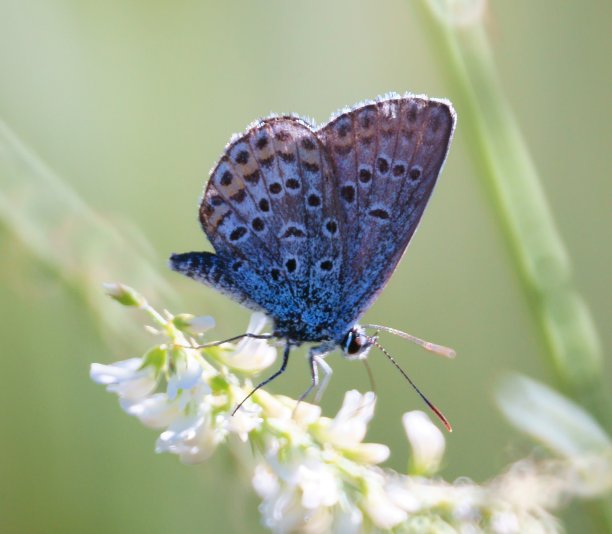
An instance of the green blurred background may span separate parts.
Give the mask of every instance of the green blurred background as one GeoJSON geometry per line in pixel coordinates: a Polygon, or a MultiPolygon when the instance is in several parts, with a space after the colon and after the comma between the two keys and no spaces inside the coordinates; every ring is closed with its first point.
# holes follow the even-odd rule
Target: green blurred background
{"type": "MultiPolygon", "coordinates": [[[[94,296],[103,281],[122,281],[148,293],[154,305],[216,317],[219,338],[243,332],[250,314],[209,289],[166,271],[166,259],[171,252],[210,249],[196,221],[197,202],[208,173],[232,133],[241,131],[253,120],[273,112],[297,112],[323,123],[335,109],[393,90],[453,98],[411,0],[289,2],[285,0],[218,2],[193,0],[122,2],[0,0],[0,116],[15,135],[94,210],[96,224],[117,229],[129,246],[108,249],[85,231],[72,251],[58,228],[46,235],[43,201],[33,233],[44,237],[40,245],[5,221],[0,228],[0,289],[2,357],[0,397],[0,531],[5,532],[135,532],[260,531],[256,497],[229,454],[221,451],[203,466],[185,467],[172,456],[153,453],[155,434],[121,412],[114,397],[88,379],[89,364],[140,355],[153,341],[122,328],[136,313],[94,296]],[[144,257],[167,285],[166,293],[152,291],[160,286],[136,269],[144,257]],[[81,249],[96,260],[86,274],[78,260],[81,249]],[[43,245],[68,263],[60,267],[41,252],[43,245]]],[[[533,448],[503,421],[492,401],[494,381],[509,369],[555,384],[543,358],[544,345],[489,199],[467,156],[460,108],[458,128],[440,183],[408,252],[386,290],[366,316],[366,320],[395,327],[455,348],[459,358],[449,363],[395,338],[383,337],[384,344],[453,423],[443,476],[450,480],[463,475],[482,482],[533,448]]],[[[611,2],[494,1],[487,11],[487,24],[501,78],[540,173],[556,220],[572,257],[577,286],[591,307],[605,347],[610,346],[609,311],[612,299],[610,238],[611,44],[611,2]]],[[[409,386],[381,355],[369,359],[378,385],[379,403],[369,438],[392,446],[391,468],[404,470],[408,449],[399,418],[404,411],[424,408],[409,386]]],[[[329,359],[335,372],[322,404],[327,414],[335,413],[346,389],[370,387],[364,367],[333,354],[329,359]]],[[[288,373],[269,389],[298,396],[309,382],[303,355],[293,354],[288,373]]],[[[88,227],[69,211],[64,213],[65,233],[88,227]]]]}

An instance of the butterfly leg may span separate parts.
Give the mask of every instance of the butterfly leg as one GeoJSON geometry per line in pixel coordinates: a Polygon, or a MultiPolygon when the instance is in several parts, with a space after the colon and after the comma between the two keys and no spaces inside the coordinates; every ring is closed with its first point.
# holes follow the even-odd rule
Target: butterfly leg
{"type": "Polygon", "coordinates": [[[288,341],[284,350],[283,356],[283,360],[280,369],[271,376],[266,379],[253,388],[250,392],[236,407],[232,412],[233,416],[241,407],[257,390],[266,385],[282,374],[286,369],[288,361],[289,353],[292,346],[288,341]]]}
{"type": "Polygon", "coordinates": [[[303,401],[316,387],[317,391],[315,399],[318,402],[328,384],[333,372],[332,368],[324,361],[325,356],[335,349],[335,344],[324,344],[310,349],[308,359],[311,372],[311,384],[307,390],[300,396],[298,402],[303,401]],[[319,367],[323,373],[323,378],[319,381],[319,367]]]}
{"type": "Polygon", "coordinates": [[[326,363],[323,356],[317,356],[315,360],[323,372],[323,375],[320,381],[317,391],[315,395],[315,402],[319,403],[326,389],[333,373],[333,370],[330,365],[326,363]]]}

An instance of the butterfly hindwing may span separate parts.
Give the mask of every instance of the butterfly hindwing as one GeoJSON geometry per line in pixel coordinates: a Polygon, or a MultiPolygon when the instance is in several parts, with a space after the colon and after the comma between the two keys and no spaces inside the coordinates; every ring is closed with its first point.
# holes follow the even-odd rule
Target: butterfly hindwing
{"type": "MultiPolygon", "coordinates": [[[[343,287],[342,309],[338,310],[339,317],[346,317],[351,324],[368,308],[389,279],[415,231],[434,186],[446,155],[454,127],[455,116],[448,102],[409,96],[387,99],[362,105],[339,116],[318,131],[318,135],[325,145],[335,170],[336,188],[344,211],[343,219],[353,221],[344,240],[352,243],[343,268],[348,274],[343,287]],[[347,191],[352,194],[343,199],[347,191]]],[[[344,331],[345,325],[339,325],[339,331],[344,331]]]]}
{"type": "Polygon", "coordinates": [[[261,306],[252,300],[250,296],[241,286],[232,275],[232,270],[225,260],[216,254],[205,252],[189,252],[191,253],[173,254],[170,259],[170,267],[174,270],[215,289],[226,296],[250,309],[261,311],[261,306]]]}

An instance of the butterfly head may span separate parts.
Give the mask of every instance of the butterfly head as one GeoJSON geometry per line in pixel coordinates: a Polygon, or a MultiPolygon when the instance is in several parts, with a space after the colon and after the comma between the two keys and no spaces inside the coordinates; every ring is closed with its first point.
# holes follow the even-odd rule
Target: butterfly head
{"type": "Polygon", "coordinates": [[[340,345],[342,349],[344,357],[351,360],[364,359],[366,358],[371,348],[376,343],[376,337],[368,336],[364,328],[358,325],[356,325],[350,329],[344,337],[340,345]]]}

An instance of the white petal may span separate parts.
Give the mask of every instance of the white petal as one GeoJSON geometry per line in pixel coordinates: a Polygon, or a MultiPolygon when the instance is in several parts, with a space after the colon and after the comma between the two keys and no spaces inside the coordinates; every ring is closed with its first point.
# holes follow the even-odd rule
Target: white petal
{"type": "Polygon", "coordinates": [[[238,410],[234,415],[228,414],[225,416],[227,429],[232,432],[238,435],[240,439],[245,443],[248,439],[248,434],[253,430],[260,427],[263,420],[261,416],[262,409],[253,403],[249,410],[243,409],[238,410]]]}
{"type": "Polygon", "coordinates": [[[376,395],[372,392],[368,392],[363,395],[355,390],[349,390],[345,395],[342,407],[325,432],[327,439],[335,445],[344,448],[350,448],[361,442],[364,438],[367,430],[367,426],[374,413],[376,401],[376,395]]]}
{"type": "Polygon", "coordinates": [[[92,364],[90,368],[90,376],[95,382],[106,385],[107,391],[115,393],[121,398],[134,399],[138,399],[146,396],[156,388],[158,383],[155,369],[151,366],[140,368],[143,362],[139,357],[117,362],[110,365],[92,364]]]}
{"type": "Polygon", "coordinates": [[[265,326],[268,321],[266,315],[260,312],[256,312],[251,315],[249,323],[246,330],[248,333],[259,334],[263,330],[265,326]]]}
{"type": "Polygon", "coordinates": [[[339,507],[336,510],[333,531],[345,534],[357,534],[362,532],[363,516],[362,512],[352,504],[348,503],[348,499],[344,498],[343,501],[347,501],[346,503],[341,503],[339,507]]]}
{"type": "Polygon", "coordinates": [[[387,460],[390,454],[390,450],[389,447],[383,444],[373,443],[359,443],[353,447],[350,451],[352,459],[361,463],[374,464],[378,464],[387,460]]]}
{"type": "Polygon", "coordinates": [[[175,353],[180,356],[175,359],[175,372],[168,378],[167,393],[170,400],[175,399],[179,391],[192,389],[199,384],[203,371],[202,367],[198,359],[191,351],[186,350],[175,353]]]}
{"type": "Polygon", "coordinates": [[[302,505],[306,508],[312,510],[325,506],[333,506],[338,502],[339,496],[339,491],[337,478],[337,474],[324,464],[319,463],[308,466],[306,465],[300,465],[297,470],[298,483],[302,490],[302,505]]]}
{"type": "Polygon", "coordinates": [[[283,396],[282,400],[290,401],[286,404],[293,407],[290,417],[292,421],[296,423],[301,428],[306,429],[311,424],[316,422],[321,416],[321,407],[317,405],[304,401],[297,403],[293,400],[283,396]]]}
{"type": "Polygon", "coordinates": [[[297,493],[294,491],[280,491],[275,498],[265,501],[260,508],[263,520],[265,526],[278,533],[285,533],[297,531],[304,525],[304,510],[301,506],[297,493]]]}
{"type": "Polygon", "coordinates": [[[138,418],[145,425],[152,428],[165,428],[173,421],[179,417],[181,413],[176,402],[170,403],[166,394],[162,393],[158,393],[138,400],[120,399],[120,405],[125,412],[138,418]]]}
{"type": "Polygon", "coordinates": [[[226,364],[235,369],[250,373],[255,373],[263,370],[271,366],[277,358],[277,352],[276,348],[270,345],[267,340],[263,340],[248,338],[244,338],[238,345],[235,351],[224,359],[226,364]]]}
{"type": "Polygon", "coordinates": [[[209,413],[201,412],[195,415],[175,420],[166,431],[161,434],[156,443],[156,453],[169,452],[179,455],[181,462],[188,464],[198,463],[204,461],[210,457],[216,449],[217,445],[225,438],[226,433],[223,429],[212,427],[209,413]]]}
{"type": "Polygon", "coordinates": [[[400,483],[396,483],[392,482],[386,486],[386,492],[389,499],[397,506],[410,513],[418,512],[424,505],[421,492],[412,488],[408,488],[400,483]]]}
{"type": "Polygon", "coordinates": [[[491,518],[491,527],[493,532],[497,534],[518,534],[523,531],[524,524],[520,525],[522,523],[514,512],[509,510],[503,510],[501,511],[494,511],[491,518]]]}
{"type": "Polygon", "coordinates": [[[197,332],[204,332],[211,329],[215,327],[215,319],[211,316],[197,316],[189,319],[189,326],[192,331],[197,332]]]}
{"type": "Polygon", "coordinates": [[[383,529],[390,529],[406,521],[408,516],[406,512],[397,506],[392,501],[381,486],[376,483],[372,483],[367,486],[366,498],[363,502],[364,508],[368,515],[376,526],[383,529]]]}
{"type": "Polygon", "coordinates": [[[90,378],[96,382],[105,385],[115,383],[120,380],[130,376],[141,367],[142,363],[143,363],[141,358],[133,358],[117,362],[108,365],[95,363],[91,364],[90,369],[90,378]]]}
{"type": "MultiPolygon", "coordinates": [[[[237,345],[233,353],[225,358],[225,363],[231,367],[245,372],[254,373],[265,369],[273,364],[277,356],[277,351],[275,347],[271,346],[267,340],[244,337],[237,345]]],[[[249,324],[247,328],[247,332],[253,334],[260,334],[268,321],[267,317],[263,313],[255,312],[251,317],[249,324]]]]}
{"type": "Polygon", "coordinates": [[[266,464],[258,464],[255,469],[252,481],[253,486],[257,494],[262,498],[270,498],[277,494],[280,488],[279,481],[278,479],[271,469],[266,464]]]}
{"type": "Polygon", "coordinates": [[[413,466],[417,474],[428,474],[437,472],[445,450],[445,438],[441,431],[435,426],[424,412],[416,410],[404,414],[402,420],[406,434],[411,445],[413,453],[412,458],[413,466]]]}

